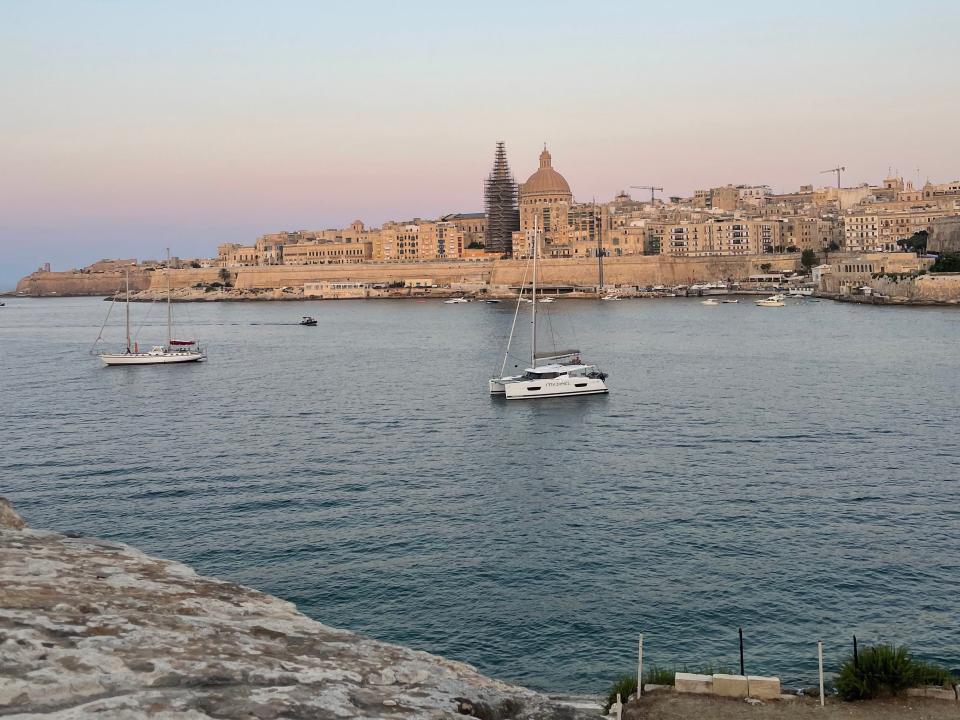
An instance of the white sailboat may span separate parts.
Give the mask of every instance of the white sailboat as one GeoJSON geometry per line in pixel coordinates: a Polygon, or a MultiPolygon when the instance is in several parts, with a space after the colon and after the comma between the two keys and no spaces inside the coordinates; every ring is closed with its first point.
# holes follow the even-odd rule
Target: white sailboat
{"type": "Polygon", "coordinates": [[[536,221],[532,232],[533,252],[533,268],[531,290],[531,355],[530,366],[522,374],[510,376],[504,375],[521,303],[523,279],[508,343],[499,375],[489,380],[489,393],[494,396],[503,396],[508,400],[559,397],[608,393],[606,382],[607,375],[595,365],[584,363],[580,357],[580,351],[575,349],[537,353],[537,263],[539,252],[539,232],[536,221]]]}
{"type": "Polygon", "coordinates": [[[170,277],[170,255],[168,249],[166,274],[167,280],[167,343],[163,345],[155,345],[147,352],[140,352],[137,342],[131,342],[129,271],[126,275],[125,290],[125,305],[126,351],[121,353],[102,353],[98,356],[106,366],[131,365],[144,365],[198,362],[206,359],[206,354],[195,340],[175,340],[172,336],[172,311],[170,277]]]}

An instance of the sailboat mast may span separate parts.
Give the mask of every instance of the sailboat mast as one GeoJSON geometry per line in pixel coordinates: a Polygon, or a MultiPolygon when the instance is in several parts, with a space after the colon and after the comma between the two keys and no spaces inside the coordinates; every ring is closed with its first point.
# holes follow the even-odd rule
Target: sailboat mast
{"type": "Polygon", "coordinates": [[[532,328],[531,349],[531,368],[536,367],[536,338],[537,340],[536,325],[537,289],[537,263],[539,248],[538,223],[538,219],[535,215],[534,219],[533,238],[533,265],[532,288],[532,307],[531,324],[532,328]]]}
{"type": "Polygon", "coordinates": [[[128,269],[125,274],[125,314],[126,336],[126,347],[128,354],[131,350],[130,312],[130,296],[129,273],[128,269]]]}
{"type": "Polygon", "coordinates": [[[168,346],[172,343],[172,320],[171,301],[170,262],[170,251],[168,247],[166,253],[167,257],[166,278],[167,284],[167,328],[168,346]]]}
{"type": "Polygon", "coordinates": [[[528,258],[524,268],[519,290],[516,307],[515,308],[509,337],[500,371],[498,377],[502,378],[506,370],[506,365],[508,361],[512,342],[516,328],[522,299],[522,295],[530,263],[530,259],[528,258]]]}

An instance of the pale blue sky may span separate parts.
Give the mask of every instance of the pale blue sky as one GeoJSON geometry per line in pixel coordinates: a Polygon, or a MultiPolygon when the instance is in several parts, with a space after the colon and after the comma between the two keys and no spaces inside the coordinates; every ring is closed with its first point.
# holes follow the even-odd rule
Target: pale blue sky
{"type": "Polygon", "coordinates": [[[817,172],[839,162],[848,166],[847,182],[878,181],[893,166],[909,179],[953,180],[960,176],[959,2],[698,2],[651,4],[620,2],[366,2],[4,2],[0,13],[0,288],[47,260],[59,269],[109,256],[158,257],[168,244],[178,255],[213,254],[218,242],[250,242],[265,231],[341,226],[358,217],[369,223],[482,209],[481,190],[496,140],[506,140],[511,167],[521,181],[533,170],[544,140],[578,199],[607,199],[628,184],[662,184],[673,195],[728,182],[768,183],[781,190],[830,180],[817,172]]]}

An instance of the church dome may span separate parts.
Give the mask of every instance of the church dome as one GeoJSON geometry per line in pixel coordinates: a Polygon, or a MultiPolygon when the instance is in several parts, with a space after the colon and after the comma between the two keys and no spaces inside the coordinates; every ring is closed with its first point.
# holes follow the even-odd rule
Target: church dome
{"type": "Polygon", "coordinates": [[[569,185],[563,176],[554,169],[551,164],[551,156],[545,147],[540,156],[540,168],[531,175],[521,188],[522,194],[527,195],[536,194],[541,195],[572,194],[569,185]]]}

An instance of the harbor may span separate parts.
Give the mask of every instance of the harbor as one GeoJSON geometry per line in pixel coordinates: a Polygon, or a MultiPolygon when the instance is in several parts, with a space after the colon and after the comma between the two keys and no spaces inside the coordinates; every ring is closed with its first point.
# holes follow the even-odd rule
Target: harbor
{"type": "MultiPolygon", "coordinates": [[[[853,633],[865,643],[895,642],[951,667],[959,665],[952,584],[959,555],[952,504],[955,408],[954,308],[886,308],[879,324],[875,307],[788,298],[785,308],[759,308],[752,301],[709,308],[692,297],[612,302],[559,300],[548,306],[558,338],[584,350],[609,374],[609,395],[514,404],[489,397],[486,383],[500,367],[515,308],[512,304],[364,301],[178,304],[174,315],[208,351],[208,361],[175,367],[107,369],[87,354],[108,305],[98,298],[12,298],[0,315],[0,370],[5,379],[4,490],[31,525],[133,544],[142,550],[296,602],[301,612],[321,622],[473,664],[481,673],[545,692],[599,693],[634,663],[638,631],[652,638],[647,661],[671,667],[738,663],[730,628],[745,627],[750,668],[780,677],[784,687],[806,687],[817,677],[810,641],[825,640],[828,666],[839,663],[853,633]],[[925,380],[907,392],[877,392],[877,378],[899,378],[906,367],[925,380]],[[317,327],[299,327],[304,315],[317,319],[317,327]]],[[[142,339],[164,337],[164,305],[133,307],[142,339]]],[[[107,335],[123,338],[123,315],[118,314],[107,335]]]]}

